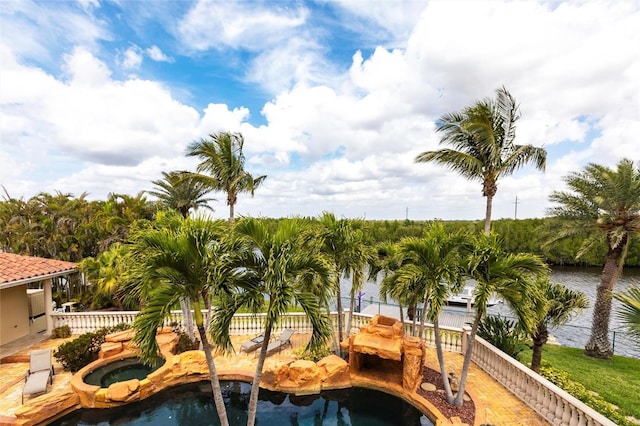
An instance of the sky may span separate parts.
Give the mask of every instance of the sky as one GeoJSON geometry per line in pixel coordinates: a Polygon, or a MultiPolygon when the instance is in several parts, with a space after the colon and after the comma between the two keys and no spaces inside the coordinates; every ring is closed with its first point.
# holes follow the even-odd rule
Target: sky
{"type": "MultiPolygon", "coordinates": [[[[185,156],[189,144],[219,132],[240,132],[245,140],[246,169],[255,176],[268,175],[254,195],[240,194],[235,215],[261,217],[316,216],[327,210],[340,217],[382,220],[483,220],[486,208],[481,182],[465,180],[439,164],[414,163],[419,153],[443,147],[434,129],[437,118],[494,95],[503,85],[518,101],[522,117],[517,123],[516,143],[544,147],[549,155],[544,173],[530,166],[500,180],[493,204],[493,218],[545,217],[550,192],[566,189],[563,178],[592,162],[613,167],[623,158],[640,161],[640,1],[490,1],[476,0],[396,1],[335,0],[331,1],[157,1],[99,0],[57,1],[2,0],[0,7],[0,181],[2,197],[29,198],[41,192],[86,195],[89,200],[105,200],[110,193],[134,195],[154,188],[152,182],[171,170],[195,170],[199,159],[185,156]]],[[[215,193],[213,217],[228,218],[225,194],[215,193]]]]}

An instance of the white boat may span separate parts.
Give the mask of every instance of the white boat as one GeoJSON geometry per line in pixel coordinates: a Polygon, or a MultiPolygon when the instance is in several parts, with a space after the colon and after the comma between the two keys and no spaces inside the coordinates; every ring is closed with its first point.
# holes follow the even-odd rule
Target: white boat
{"type": "MultiPolygon", "coordinates": [[[[475,300],[474,294],[475,287],[471,286],[465,286],[462,291],[456,294],[451,295],[447,300],[448,305],[472,307],[474,306],[475,300]]],[[[487,304],[488,307],[493,306],[501,302],[495,295],[492,295],[487,304]]]]}

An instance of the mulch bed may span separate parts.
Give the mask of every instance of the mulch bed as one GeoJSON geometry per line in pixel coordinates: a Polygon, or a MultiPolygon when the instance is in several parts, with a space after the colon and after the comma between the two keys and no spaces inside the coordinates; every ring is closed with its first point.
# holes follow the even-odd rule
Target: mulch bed
{"type": "Polygon", "coordinates": [[[442,377],[440,373],[432,369],[424,367],[423,372],[423,382],[434,384],[437,390],[430,392],[425,391],[419,386],[416,392],[423,397],[436,407],[446,418],[459,417],[461,421],[469,425],[473,425],[475,420],[475,406],[472,400],[464,401],[462,407],[457,407],[448,403],[445,396],[442,377]]]}

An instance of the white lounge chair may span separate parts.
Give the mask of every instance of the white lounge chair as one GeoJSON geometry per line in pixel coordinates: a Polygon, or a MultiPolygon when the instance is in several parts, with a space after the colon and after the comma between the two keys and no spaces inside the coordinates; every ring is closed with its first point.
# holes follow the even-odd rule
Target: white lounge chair
{"type": "Polygon", "coordinates": [[[35,350],[30,352],[30,366],[25,378],[25,385],[22,394],[22,403],[24,403],[24,396],[45,393],[47,392],[47,386],[49,381],[53,385],[53,377],[54,371],[51,359],[51,349],[43,349],[41,350],[35,350]]]}
{"type": "MultiPolygon", "coordinates": [[[[277,339],[267,345],[266,354],[267,357],[273,354],[273,353],[281,351],[285,346],[292,346],[291,337],[295,334],[295,330],[291,329],[285,329],[277,339]]],[[[261,349],[256,350],[256,356],[259,356],[261,349]]]]}
{"type": "Polygon", "coordinates": [[[255,337],[250,340],[243,343],[240,348],[240,352],[250,353],[250,352],[254,351],[259,348],[263,344],[264,340],[264,335],[260,335],[255,337]]]}

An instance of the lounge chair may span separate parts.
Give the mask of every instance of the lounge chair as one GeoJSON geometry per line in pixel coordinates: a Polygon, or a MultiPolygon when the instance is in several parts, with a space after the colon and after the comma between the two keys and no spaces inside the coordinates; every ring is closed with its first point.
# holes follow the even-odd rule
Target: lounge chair
{"type": "Polygon", "coordinates": [[[250,340],[243,343],[240,348],[240,352],[242,352],[249,353],[254,351],[260,347],[263,344],[264,340],[264,335],[259,335],[250,340]]]}
{"type": "Polygon", "coordinates": [[[49,381],[53,385],[53,379],[54,371],[51,359],[51,349],[44,349],[40,350],[35,350],[30,352],[30,366],[25,378],[25,385],[22,394],[22,403],[24,403],[24,396],[29,395],[45,393],[47,392],[47,385],[49,381]]]}
{"type": "MultiPolygon", "coordinates": [[[[285,329],[277,339],[267,345],[266,354],[267,357],[271,355],[276,352],[279,352],[287,345],[292,347],[291,338],[296,331],[292,329],[285,329]]],[[[259,356],[261,349],[256,350],[256,356],[259,356]]]]}

